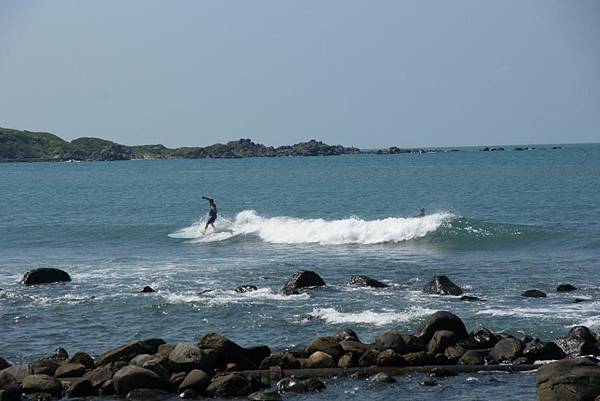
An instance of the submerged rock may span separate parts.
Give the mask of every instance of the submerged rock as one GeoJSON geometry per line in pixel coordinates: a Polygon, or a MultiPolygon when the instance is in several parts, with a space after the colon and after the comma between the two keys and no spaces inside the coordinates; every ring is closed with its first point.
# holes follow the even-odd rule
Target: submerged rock
{"type": "Polygon", "coordinates": [[[370,380],[371,382],[382,383],[392,383],[396,382],[396,379],[386,373],[382,372],[380,372],[371,377],[370,380]]]}
{"type": "Polygon", "coordinates": [[[577,288],[570,284],[561,284],[557,287],[556,291],[559,292],[569,292],[577,290],[577,288]]]}
{"type": "Polygon", "coordinates": [[[458,286],[451,281],[448,277],[444,275],[435,276],[427,283],[423,289],[423,292],[429,294],[448,295],[452,295],[457,296],[463,294],[463,290],[458,286]]]}
{"type": "Polygon", "coordinates": [[[299,289],[314,287],[325,286],[326,284],[322,278],[316,273],[312,271],[299,271],[295,272],[288,282],[284,285],[281,291],[285,295],[297,294],[299,289]]]}
{"type": "Polygon", "coordinates": [[[145,286],[140,292],[141,293],[150,293],[157,292],[154,289],[149,286],[145,286]]]}
{"type": "Polygon", "coordinates": [[[235,288],[234,291],[238,293],[244,293],[258,290],[257,286],[253,285],[243,285],[235,288]]]}
{"type": "Polygon", "coordinates": [[[481,299],[480,298],[475,296],[464,295],[459,299],[462,301],[472,302],[481,301],[481,299]]]}
{"type": "Polygon", "coordinates": [[[259,391],[258,391],[248,395],[248,399],[254,401],[281,401],[282,399],[278,392],[274,390],[261,390],[259,391]]]}
{"type": "Polygon", "coordinates": [[[381,288],[388,287],[388,285],[364,275],[352,275],[347,285],[359,287],[368,287],[381,288]]]}
{"type": "Polygon", "coordinates": [[[54,283],[57,282],[70,282],[71,278],[69,274],[62,270],[54,268],[39,268],[30,271],[25,274],[22,279],[22,283],[28,286],[33,285],[54,283]]]}
{"type": "Polygon", "coordinates": [[[539,290],[535,289],[529,289],[531,290],[527,290],[520,295],[524,297],[539,298],[545,298],[546,296],[547,295],[543,292],[539,290]]]}

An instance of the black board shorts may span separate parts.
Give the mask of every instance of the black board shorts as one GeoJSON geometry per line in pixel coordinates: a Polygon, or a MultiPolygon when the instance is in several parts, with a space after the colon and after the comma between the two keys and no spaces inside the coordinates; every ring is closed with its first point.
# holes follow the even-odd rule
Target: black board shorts
{"type": "Polygon", "coordinates": [[[215,214],[214,216],[210,216],[208,221],[207,224],[211,224],[214,223],[217,217],[215,214]]]}

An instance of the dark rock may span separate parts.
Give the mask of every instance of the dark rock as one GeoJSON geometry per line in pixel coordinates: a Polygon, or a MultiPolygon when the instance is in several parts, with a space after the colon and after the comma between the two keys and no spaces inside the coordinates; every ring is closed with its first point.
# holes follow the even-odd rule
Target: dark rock
{"type": "Polygon", "coordinates": [[[0,371],[0,392],[4,392],[1,398],[0,396],[0,401],[19,401],[21,397],[21,389],[19,383],[15,377],[10,374],[5,370],[0,371]]]}
{"type": "Polygon", "coordinates": [[[406,361],[408,365],[413,366],[420,366],[431,365],[435,363],[435,357],[432,355],[424,351],[420,351],[418,352],[414,352],[403,355],[403,357],[406,361]]]}
{"type": "Polygon", "coordinates": [[[170,394],[165,391],[159,389],[153,388],[139,388],[130,391],[125,398],[129,401],[165,401],[170,398],[170,394]]]}
{"type": "Polygon", "coordinates": [[[388,287],[388,285],[364,275],[352,275],[347,285],[358,287],[368,287],[381,288],[388,287]]]}
{"type": "Polygon", "coordinates": [[[397,367],[406,366],[407,362],[402,356],[391,349],[387,349],[379,353],[377,357],[377,366],[384,367],[397,367]]]}
{"type": "Polygon", "coordinates": [[[236,374],[231,374],[215,377],[207,388],[206,393],[212,396],[220,397],[237,396],[246,396],[258,390],[251,382],[243,376],[236,374]]]}
{"type": "Polygon", "coordinates": [[[142,290],[138,291],[141,293],[152,293],[157,292],[154,289],[149,286],[144,286],[142,290]]]}
{"type": "Polygon", "coordinates": [[[84,397],[94,395],[96,392],[90,380],[84,378],[80,378],[75,380],[71,382],[71,384],[66,392],[68,398],[80,397],[84,397]]]}
{"type": "Polygon", "coordinates": [[[282,289],[282,294],[289,295],[297,293],[299,289],[306,288],[314,287],[325,286],[326,284],[322,278],[316,273],[312,271],[299,271],[294,273],[291,279],[284,285],[282,289]]]}
{"type": "Polygon", "coordinates": [[[406,352],[410,353],[413,352],[417,352],[426,350],[427,344],[427,343],[420,338],[413,335],[402,335],[402,337],[406,345],[406,352]]]}
{"type": "Polygon", "coordinates": [[[112,379],[105,382],[101,385],[99,390],[99,394],[105,396],[111,396],[116,394],[116,391],[113,385],[113,383],[112,379]]]}
{"type": "Polygon", "coordinates": [[[331,336],[319,337],[315,339],[308,345],[305,352],[309,355],[317,351],[321,351],[326,353],[330,355],[337,360],[343,353],[342,349],[337,338],[331,336]]]}
{"type": "Polygon", "coordinates": [[[81,352],[76,352],[69,360],[69,362],[74,363],[78,363],[83,365],[88,369],[92,370],[96,368],[96,365],[93,358],[89,355],[87,353],[81,352]]]}
{"type": "Polygon", "coordinates": [[[21,282],[28,286],[32,285],[45,284],[59,282],[70,282],[71,278],[68,273],[59,269],[51,268],[38,268],[26,273],[23,277],[21,282]]]}
{"type": "Polygon", "coordinates": [[[457,362],[458,365],[477,366],[485,364],[485,352],[478,350],[468,350],[461,356],[457,362]]]}
{"type": "Polygon", "coordinates": [[[470,333],[468,339],[469,343],[473,345],[476,348],[490,348],[494,346],[498,340],[495,334],[490,330],[484,327],[480,327],[480,328],[470,333]]]}
{"type": "Polygon", "coordinates": [[[434,379],[427,379],[419,383],[420,385],[425,386],[436,386],[438,384],[436,380],[434,379]]]}
{"type": "Polygon", "coordinates": [[[301,365],[299,360],[288,353],[284,353],[278,354],[271,355],[262,361],[259,367],[261,369],[267,369],[273,366],[278,366],[284,369],[300,369],[301,365]]]}
{"type": "Polygon", "coordinates": [[[177,344],[173,350],[169,355],[169,362],[174,371],[186,371],[188,372],[194,369],[199,369],[205,371],[212,371],[218,362],[219,354],[215,351],[211,349],[201,349],[195,344],[187,342],[182,342],[177,344]]]}
{"type": "Polygon", "coordinates": [[[196,390],[189,389],[182,392],[177,396],[182,399],[191,399],[198,398],[199,396],[198,392],[194,391],[196,390]]]}
{"type": "Polygon", "coordinates": [[[450,362],[446,356],[442,353],[438,353],[434,355],[433,361],[433,365],[437,365],[439,366],[446,365],[450,364],[450,362]]]}
{"type": "Polygon", "coordinates": [[[28,401],[56,401],[57,398],[53,395],[49,393],[31,393],[24,397],[22,397],[28,401]]]}
{"type": "Polygon", "coordinates": [[[456,361],[464,355],[464,354],[467,350],[463,347],[459,345],[450,345],[452,346],[448,346],[444,351],[444,354],[449,361],[456,361]]]}
{"type": "Polygon", "coordinates": [[[57,368],[54,375],[58,378],[79,377],[83,376],[86,371],[86,367],[84,365],[76,363],[64,363],[57,368]]]}
{"type": "Polygon", "coordinates": [[[396,352],[402,354],[407,352],[407,347],[402,336],[398,333],[392,330],[390,330],[385,332],[381,333],[375,338],[374,347],[381,351],[391,349],[396,352]]]}
{"type": "Polygon", "coordinates": [[[597,345],[593,342],[585,340],[579,338],[565,337],[561,337],[563,338],[558,338],[553,341],[565,353],[567,357],[572,358],[579,356],[592,355],[600,355],[600,350],[597,345]]]}
{"type": "Polygon", "coordinates": [[[305,380],[303,380],[303,384],[306,389],[306,391],[311,392],[315,392],[322,391],[326,389],[326,385],[321,381],[317,379],[313,378],[309,378],[305,380]]]}
{"type": "Polygon", "coordinates": [[[355,353],[351,352],[349,353],[342,355],[338,361],[337,366],[340,368],[345,369],[350,367],[354,367],[358,365],[359,355],[355,353]]]}
{"type": "Polygon", "coordinates": [[[178,392],[182,392],[186,390],[191,389],[196,391],[200,393],[204,392],[208,386],[210,382],[210,378],[203,370],[195,369],[190,372],[185,378],[178,388],[178,392]]]}
{"type": "Polygon", "coordinates": [[[158,356],[154,355],[152,359],[145,361],[141,367],[152,371],[162,378],[164,381],[168,381],[170,377],[169,362],[168,358],[162,356],[158,356]]]}
{"type": "Polygon", "coordinates": [[[395,379],[386,373],[382,372],[380,372],[371,377],[370,380],[371,382],[382,383],[392,383],[396,382],[396,379],[395,379]]]}
{"type": "Polygon", "coordinates": [[[166,389],[167,387],[163,380],[155,373],[147,369],[134,366],[125,366],[115,373],[112,379],[113,385],[116,391],[120,396],[124,396],[134,389],[166,389]]]}
{"type": "Polygon", "coordinates": [[[259,345],[243,349],[243,356],[247,359],[251,361],[257,368],[262,361],[267,357],[271,355],[271,351],[269,347],[265,345],[259,345]]]}
{"type": "Polygon", "coordinates": [[[10,375],[16,379],[18,383],[22,382],[25,377],[31,375],[33,372],[33,366],[29,364],[23,364],[19,365],[14,365],[10,367],[4,369],[2,372],[10,375]]]}
{"type": "Polygon", "coordinates": [[[523,356],[527,358],[532,361],[541,360],[556,360],[563,359],[566,355],[558,345],[553,342],[549,342],[545,343],[540,341],[536,339],[526,344],[525,348],[523,350],[523,356]]]}
{"type": "Polygon", "coordinates": [[[58,347],[55,351],[54,358],[61,360],[65,360],[69,358],[68,352],[63,348],[62,347],[58,347]]]}
{"type": "Polygon", "coordinates": [[[0,371],[11,366],[6,360],[1,357],[0,358],[0,371]]]}
{"type": "Polygon", "coordinates": [[[600,394],[600,367],[595,363],[586,358],[578,358],[576,359],[564,359],[560,361],[542,366],[537,373],[538,401],[575,401],[594,400],[597,395],[600,394]]]}
{"type": "Polygon", "coordinates": [[[157,352],[159,347],[164,344],[166,344],[166,342],[162,339],[154,338],[150,338],[152,339],[146,339],[141,341],[141,343],[149,349],[150,349],[150,354],[153,354],[157,352]]]}
{"type": "Polygon", "coordinates": [[[449,370],[445,368],[436,368],[438,367],[431,369],[430,376],[433,377],[439,378],[448,377],[452,377],[457,376],[457,373],[453,371],[449,370]]]}
{"type": "Polygon", "coordinates": [[[575,326],[570,329],[566,337],[580,339],[595,343],[597,342],[596,336],[588,327],[584,326],[575,326]]]}
{"type": "Polygon", "coordinates": [[[428,294],[449,295],[453,295],[457,296],[463,294],[463,290],[451,281],[447,276],[442,275],[440,276],[435,276],[427,283],[423,289],[423,292],[428,294]]]}
{"type": "Polygon", "coordinates": [[[63,389],[61,382],[55,378],[47,375],[29,375],[23,379],[21,386],[23,392],[28,394],[35,393],[48,393],[58,397],[62,396],[63,389]]]}
{"type": "Polygon", "coordinates": [[[557,287],[556,291],[559,292],[569,292],[577,290],[577,288],[570,284],[561,284],[557,287]]]}
{"type": "MultiPolygon", "coordinates": [[[[212,349],[217,353],[218,359],[218,363],[224,365],[228,363],[240,363],[244,358],[244,350],[239,345],[225,337],[213,332],[206,334],[200,341],[198,346],[202,349],[212,349]]],[[[250,365],[249,369],[252,369],[250,365]]]]}
{"type": "Polygon", "coordinates": [[[509,362],[522,355],[523,346],[519,340],[512,338],[506,338],[501,340],[490,350],[489,355],[493,359],[498,362],[509,362]]]}
{"type": "Polygon", "coordinates": [[[573,303],[582,303],[588,301],[587,299],[579,298],[575,298],[573,301],[573,303]]]}
{"type": "Polygon", "coordinates": [[[305,367],[309,369],[314,368],[332,368],[336,366],[336,362],[334,358],[330,355],[324,352],[320,351],[316,351],[311,354],[306,362],[305,367]]]}
{"type": "Polygon", "coordinates": [[[292,393],[301,393],[319,391],[323,390],[326,388],[324,383],[316,379],[300,380],[296,378],[288,377],[280,380],[279,381],[276,386],[278,392],[281,393],[291,392],[292,393]]]}
{"type": "Polygon", "coordinates": [[[373,346],[368,344],[364,344],[360,342],[347,340],[344,340],[339,343],[340,346],[344,352],[351,352],[356,354],[361,355],[365,352],[373,348],[373,346]]]}
{"type": "Polygon", "coordinates": [[[462,301],[474,302],[482,300],[480,298],[475,296],[464,295],[459,299],[462,301]]]}
{"type": "Polygon", "coordinates": [[[416,332],[417,336],[427,342],[431,339],[434,333],[439,330],[445,330],[452,331],[456,336],[457,341],[468,338],[468,334],[463,322],[455,315],[446,311],[438,311],[431,315],[417,326],[416,332]]]}
{"type": "Polygon", "coordinates": [[[341,342],[342,341],[351,341],[360,342],[358,336],[354,330],[347,328],[345,330],[339,331],[335,334],[336,339],[341,342]]]}
{"type": "Polygon", "coordinates": [[[120,361],[128,362],[134,357],[140,354],[150,354],[154,353],[151,347],[141,341],[134,341],[111,350],[103,354],[97,358],[96,363],[97,366],[101,366],[109,363],[113,363],[120,361]]]}
{"type": "Polygon", "coordinates": [[[238,293],[244,293],[258,290],[257,286],[253,285],[243,285],[235,288],[234,291],[238,293]]]}
{"type": "Polygon", "coordinates": [[[511,362],[512,365],[522,365],[531,364],[533,361],[529,358],[525,356],[520,356],[522,357],[518,357],[511,362]]]}
{"type": "Polygon", "coordinates": [[[363,353],[360,357],[358,363],[360,367],[364,367],[375,366],[377,365],[377,358],[379,354],[379,351],[372,349],[363,353]]]}
{"type": "Polygon", "coordinates": [[[259,391],[258,391],[248,395],[248,399],[254,401],[281,401],[282,399],[278,392],[274,390],[261,390],[259,391]]]}
{"type": "Polygon", "coordinates": [[[520,295],[524,297],[539,298],[545,298],[546,296],[547,295],[543,292],[539,290],[533,289],[529,289],[531,290],[527,290],[520,295]]]}
{"type": "Polygon", "coordinates": [[[172,374],[169,380],[169,384],[170,383],[172,388],[179,388],[179,387],[183,382],[187,376],[187,372],[178,372],[172,374]]]}
{"type": "Polygon", "coordinates": [[[63,361],[53,357],[44,358],[37,361],[32,364],[32,368],[33,374],[43,374],[53,376],[55,372],[62,362],[63,361]]]}
{"type": "Polygon", "coordinates": [[[432,354],[437,354],[443,352],[449,346],[456,344],[456,336],[453,332],[446,330],[437,330],[429,342],[427,347],[427,351],[432,354]]]}
{"type": "Polygon", "coordinates": [[[99,390],[102,385],[108,381],[112,379],[112,377],[117,370],[110,365],[105,365],[95,369],[84,374],[83,378],[89,379],[94,389],[99,390]]]}

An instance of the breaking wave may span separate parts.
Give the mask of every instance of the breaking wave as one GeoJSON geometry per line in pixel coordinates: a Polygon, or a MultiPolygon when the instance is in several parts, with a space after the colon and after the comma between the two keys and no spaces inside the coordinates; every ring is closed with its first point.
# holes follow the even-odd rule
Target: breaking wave
{"type": "Polygon", "coordinates": [[[340,312],[333,308],[314,308],[310,315],[314,317],[319,318],[330,324],[367,324],[379,326],[387,325],[393,323],[399,323],[411,321],[436,312],[431,309],[419,307],[412,307],[402,312],[388,311],[377,312],[369,310],[358,312],[340,312]]]}

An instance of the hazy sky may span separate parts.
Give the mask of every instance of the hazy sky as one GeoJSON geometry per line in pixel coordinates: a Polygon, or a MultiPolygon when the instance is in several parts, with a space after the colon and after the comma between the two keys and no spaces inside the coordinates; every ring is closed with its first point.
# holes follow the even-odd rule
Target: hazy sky
{"type": "Polygon", "coordinates": [[[82,136],[97,136],[127,144],[163,143],[168,146],[204,145],[246,137],[262,143],[276,145],[294,143],[312,138],[365,148],[389,146],[435,146],[583,142],[600,142],[600,0],[404,1],[365,0],[263,1],[123,1],[1,0],[0,5],[0,126],[53,132],[69,140],[82,136]]]}

